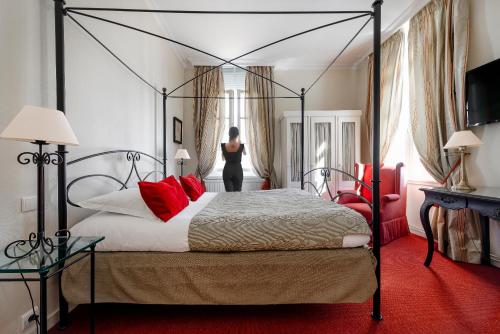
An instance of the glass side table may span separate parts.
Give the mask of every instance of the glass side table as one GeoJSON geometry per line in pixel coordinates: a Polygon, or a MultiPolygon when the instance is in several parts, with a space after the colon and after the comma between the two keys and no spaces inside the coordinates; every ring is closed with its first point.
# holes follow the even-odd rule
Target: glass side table
{"type": "MultiPolygon", "coordinates": [[[[90,275],[90,332],[94,334],[95,328],[94,306],[95,298],[95,246],[105,238],[103,237],[70,237],[69,239],[65,237],[54,237],[50,239],[56,247],[53,252],[49,253],[39,248],[23,258],[15,258],[7,257],[2,249],[0,256],[0,274],[11,276],[7,278],[0,277],[0,282],[25,282],[38,281],[40,285],[40,332],[43,334],[47,333],[47,280],[61,273],[67,268],[90,255],[90,275]],[[21,278],[10,277],[15,274],[23,274],[21,278]]],[[[28,241],[25,245],[17,245],[15,251],[17,257],[30,250],[28,241]]]]}

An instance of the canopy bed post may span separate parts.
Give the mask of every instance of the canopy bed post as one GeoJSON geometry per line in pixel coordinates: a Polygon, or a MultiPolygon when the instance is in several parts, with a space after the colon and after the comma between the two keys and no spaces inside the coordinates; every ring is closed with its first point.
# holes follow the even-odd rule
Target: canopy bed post
{"type": "Polygon", "coordinates": [[[304,137],[304,129],[305,113],[304,108],[305,110],[305,89],[301,87],[301,93],[300,97],[301,105],[301,189],[304,190],[304,150],[305,146],[304,137]]]}
{"type": "MultiPolygon", "coordinates": [[[[55,56],[56,78],[57,109],[65,113],[65,63],[64,58],[65,54],[64,37],[64,16],[66,13],[64,6],[64,0],[54,0],[55,30],[55,56]]],[[[63,158],[63,162],[58,165],[58,216],[58,230],[67,230],[67,204],[66,181],[66,150],[65,145],[58,145],[58,152],[63,158]]],[[[66,328],[68,324],[68,304],[64,297],[62,292],[61,279],[62,271],[58,274],[59,278],[58,282],[59,298],[59,322],[58,327],[62,329],[66,328]]],[[[59,251],[65,253],[65,249],[60,248],[59,251]]],[[[60,267],[65,266],[62,262],[60,267]]]]}
{"type": "Polygon", "coordinates": [[[163,119],[162,123],[163,143],[163,159],[162,157],[163,165],[163,177],[166,178],[167,176],[167,169],[166,162],[167,158],[166,151],[166,122],[166,110],[167,92],[166,94],[167,89],[165,87],[162,89],[163,93],[162,92],[163,100],[163,107],[162,111],[163,111],[162,115],[163,119]]]}
{"type": "Polygon", "coordinates": [[[376,320],[381,320],[382,318],[380,307],[381,301],[380,290],[381,292],[380,265],[380,194],[379,188],[380,184],[380,55],[381,33],[381,10],[382,0],[378,0],[373,3],[374,15],[374,34],[373,41],[374,45],[373,68],[373,141],[372,155],[373,177],[372,183],[373,201],[372,215],[373,241],[373,252],[377,262],[375,274],[378,282],[378,287],[373,296],[373,307],[372,318],[376,320]]]}

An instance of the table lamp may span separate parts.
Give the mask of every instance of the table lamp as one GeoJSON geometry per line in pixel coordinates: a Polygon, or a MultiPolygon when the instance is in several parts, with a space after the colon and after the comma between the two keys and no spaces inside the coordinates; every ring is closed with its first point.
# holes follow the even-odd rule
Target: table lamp
{"type": "Polygon", "coordinates": [[[189,160],[190,158],[190,157],[187,150],[185,149],[178,149],[175,155],[174,159],[176,160],[180,160],[179,163],[179,164],[181,167],[181,176],[183,176],[183,170],[184,160],[189,160]]]}
{"type": "MultiPolygon", "coordinates": [[[[43,146],[48,144],[69,145],[78,145],[78,141],[73,132],[65,116],[61,111],[57,110],[33,106],[24,106],[21,110],[0,135],[0,138],[13,140],[30,142],[38,146],[37,152],[23,152],[18,155],[17,159],[20,164],[25,165],[32,163],[37,166],[37,233],[30,233],[28,240],[18,240],[11,243],[5,248],[5,255],[11,258],[21,258],[41,248],[45,252],[50,253],[54,250],[55,246],[50,238],[46,238],[45,233],[45,213],[44,208],[45,202],[44,179],[44,166],[49,164],[58,165],[64,163],[64,156],[56,152],[52,153],[44,152],[43,146]],[[16,254],[16,248],[26,251],[20,255],[16,254]],[[27,251],[21,246],[29,246],[27,251]]],[[[64,230],[56,232],[55,237],[69,236],[69,231],[64,230]]]]}
{"type": "Polygon", "coordinates": [[[481,140],[470,130],[465,130],[463,131],[456,131],[450,138],[444,147],[444,149],[457,149],[461,159],[460,166],[460,180],[458,184],[452,186],[452,190],[457,191],[468,192],[476,190],[468,184],[468,181],[465,162],[465,156],[470,153],[467,150],[468,147],[477,147],[483,144],[481,140]]]}

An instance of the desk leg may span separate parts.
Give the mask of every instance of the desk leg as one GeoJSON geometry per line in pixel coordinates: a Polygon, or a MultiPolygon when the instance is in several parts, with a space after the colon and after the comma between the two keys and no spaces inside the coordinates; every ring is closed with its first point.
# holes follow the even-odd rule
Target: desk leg
{"type": "Polygon", "coordinates": [[[429,212],[434,203],[425,201],[424,202],[421,207],[420,212],[420,219],[426,235],[428,246],[427,256],[424,265],[428,267],[431,263],[433,255],[434,249],[434,240],[429,218],[429,212]]]}
{"type": "Polygon", "coordinates": [[[40,272],[40,318],[39,316],[40,322],[40,333],[42,334],[46,334],[47,332],[47,277],[48,271],[47,271],[40,272]]]}
{"type": "Polygon", "coordinates": [[[482,247],[481,256],[481,264],[484,264],[489,265],[490,263],[490,249],[489,228],[489,217],[487,216],[480,215],[481,233],[481,243],[482,247]]]}
{"type": "Polygon", "coordinates": [[[94,308],[95,300],[95,248],[94,245],[91,249],[90,259],[91,263],[90,274],[90,281],[91,279],[90,286],[90,332],[91,334],[95,333],[95,312],[94,308]]]}

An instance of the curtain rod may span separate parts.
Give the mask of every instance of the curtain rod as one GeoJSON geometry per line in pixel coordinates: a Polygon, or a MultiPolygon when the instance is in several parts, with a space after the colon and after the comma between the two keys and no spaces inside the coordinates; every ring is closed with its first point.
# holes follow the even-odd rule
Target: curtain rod
{"type": "Polygon", "coordinates": [[[322,14],[366,14],[373,15],[373,11],[333,11],[329,10],[325,11],[221,11],[209,10],[205,11],[195,10],[170,10],[152,9],[130,8],[85,7],[66,7],[67,10],[103,11],[128,12],[151,13],[164,13],[187,14],[219,14],[226,15],[224,14],[256,15],[299,15],[322,14]]]}

